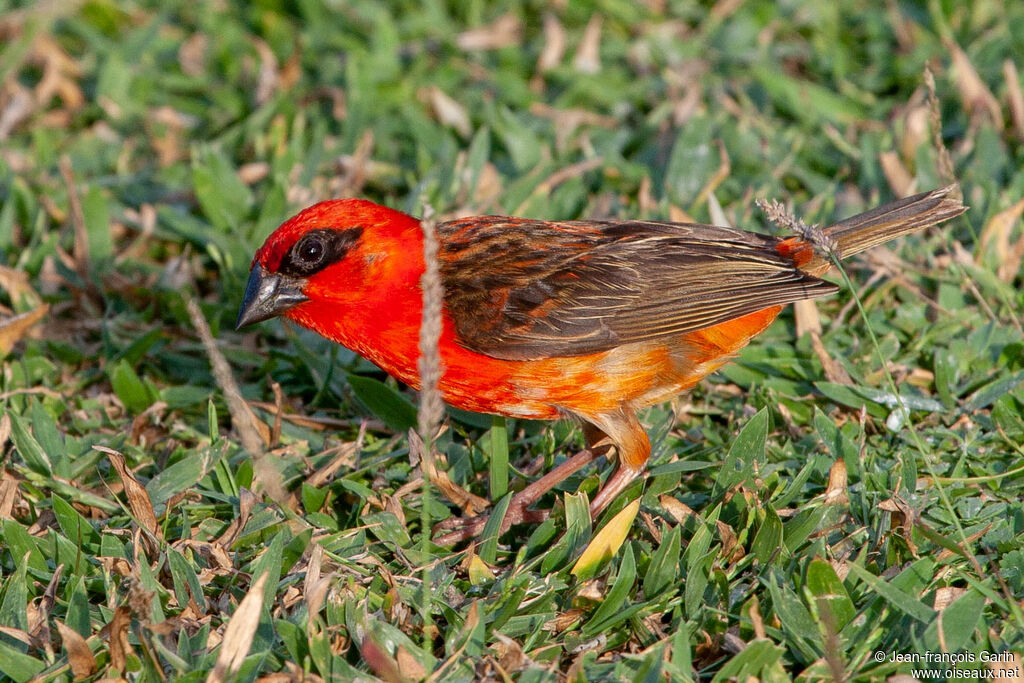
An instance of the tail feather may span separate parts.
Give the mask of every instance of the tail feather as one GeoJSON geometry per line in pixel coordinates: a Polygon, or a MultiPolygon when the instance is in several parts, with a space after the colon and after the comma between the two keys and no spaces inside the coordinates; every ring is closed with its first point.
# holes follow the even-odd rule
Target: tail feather
{"type": "MultiPolygon", "coordinates": [[[[840,257],[844,258],[905,235],[958,216],[966,210],[960,199],[957,184],[944,187],[895,201],[846,219],[825,229],[824,233],[837,244],[840,257]]],[[[803,268],[812,273],[827,271],[829,262],[816,254],[803,268]]]]}

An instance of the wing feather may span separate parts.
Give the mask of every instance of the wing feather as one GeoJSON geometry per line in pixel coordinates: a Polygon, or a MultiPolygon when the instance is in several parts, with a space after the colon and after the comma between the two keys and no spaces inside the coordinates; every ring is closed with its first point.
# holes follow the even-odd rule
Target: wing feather
{"type": "Polygon", "coordinates": [[[640,221],[620,222],[591,221],[549,222],[491,216],[451,221],[438,226],[441,239],[440,259],[447,311],[453,319],[459,342],[470,350],[503,359],[524,360],[595,353],[628,343],[661,339],[705,328],[767,308],[834,292],[836,287],[797,268],[791,259],[777,252],[778,238],[739,230],[704,225],[640,221]]]}

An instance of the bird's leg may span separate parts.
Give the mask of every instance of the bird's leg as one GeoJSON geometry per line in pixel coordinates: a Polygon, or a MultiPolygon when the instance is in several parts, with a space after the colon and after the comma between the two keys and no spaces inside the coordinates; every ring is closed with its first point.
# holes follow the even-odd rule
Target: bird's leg
{"type": "Polygon", "coordinates": [[[608,437],[618,445],[619,457],[619,465],[615,472],[605,483],[594,498],[590,505],[591,520],[595,520],[600,513],[634,481],[640,476],[644,469],[651,450],[650,443],[646,433],[633,411],[624,407],[614,414],[599,416],[595,421],[608,437]]]}
{"type": "Polygon", "coordinates": [[[590,504],[590,514],[592,520],[596,520],[599,514],[634,481],[643,471],[643,466],[634,468],[624,463],[620,463],[614,474],[608,479],[590,504]]]}
{"type": "MultiPolygon", "coordinates": [[[[613,444],[605,441],[605,435],[589,424],[584,424],[584,432],[588,447],[563,462],[552,470],[517,493],[513,495],[498,534],[504,533],[512,524],[541,522],[550,515],[550,510],[527,510],[529,506],[567,478],[594,460],[606,454],[613,444]]],[[[480,534],[488,520],[488,515],[481,515],[468,519],[454,518],[442,521],[434,527],[434,533],[447,531],[433,540],[436,544],[444,546],[450,545],[471,539],[480,534]]]]}

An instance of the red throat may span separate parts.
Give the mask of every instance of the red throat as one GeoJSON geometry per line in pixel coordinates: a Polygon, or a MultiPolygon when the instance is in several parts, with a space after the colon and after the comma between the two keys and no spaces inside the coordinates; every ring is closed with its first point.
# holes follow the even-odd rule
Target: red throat
{"type": "Polygon", "coordinates": [[[410,374],[418,357],[418,331],[420,323],[420,278],[424,269],[422,257],[422,234],[417,220],[403,213],[360,200],[348,199],[323,202],[307,209],[284,224],[257,254],[257,259],[273,270],[284,254],[304,233],[318,228],[363,229],[362,237],[340,262],[310,276],[303,291],[310,299],[287,312],[286,317],[359,353],[406,382],[416,384],[410,374]]]}

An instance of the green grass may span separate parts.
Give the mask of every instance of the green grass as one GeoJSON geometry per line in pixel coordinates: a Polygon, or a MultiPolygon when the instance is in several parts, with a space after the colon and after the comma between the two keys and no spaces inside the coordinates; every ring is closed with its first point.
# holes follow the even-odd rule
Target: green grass
{"type": "MultiPolygon", "coordinates": [[[[522,2],[140,2],[16,3],[0,0],[0,350],[7,349],[0,378],[0,676],[18,681],[125,675],[134,680],[202,680],[238,645],[236,680],[289,671],[329,680],[471,680],[877,680],[921,666],[875,659],[875,654],[967,653],[958,669],[987,669],[980,654],[1024,651],[1024,340],[1019,218],[1000,240],[998,215],[1024,196],[1024,132],[1014,127],[1004,61],[1024,67],[1024,4],[1003,2],[845,3],[522,2]],[[586,582],[570,572],[595,532],[585,510],[608,464],[587,468],[543,503],[557,507],[550,522],[519,527],[468,554],[430,545],[423,524],[459,513],[410,460],[406,430],[416,422],[416,396],[352,353],[278,321],[238,334],[232,329],[253,251],[281,220],[317,199],[352,194],[416,213],[423,198],[439,212],[505,212],[545,218],[689,216],[767,230],[753,200],[772,196],[792,204],[809,223],[844,217],[895,195],[881,159],[894,157],[921,191],[944,183],[930,131],[922,74],[926,63],[935,71],[945,140],[970,209],[967,216],[889,247],[899,260],[863,255],[846,266],[865,313],[844,293],[819,302],[824,347],[853,383],[829,382],[808,335],[797,338],[791,312],[686,398],[643,415],[654,445],[649,478],[603,515],[598,525],[642,494],[640,512],[623,547],[586,582]],[[251,455],[187,308],[194,299],[270,442],[251,455]],[[564,29],[567,51],[541,72],[545,15],[564,29]],[[578,68],[577,51],[592,16],[602,17],[597,66],[578,68]],[[494,49],[471,49],[472,33],[508,15],[494,49]],[[978,77],[952,65],[955,42],[978,77]],[[35,311],[40,318],[24,329],[8,319],[35,311]],[[909,414],[901,409],[878,357],[882,356],[909,414]]],[[[548,467],[583,444],[577,427],[474,416],[452,410],[438,445],[451,481],[496,503],[537,457],[548,467]]]]}

